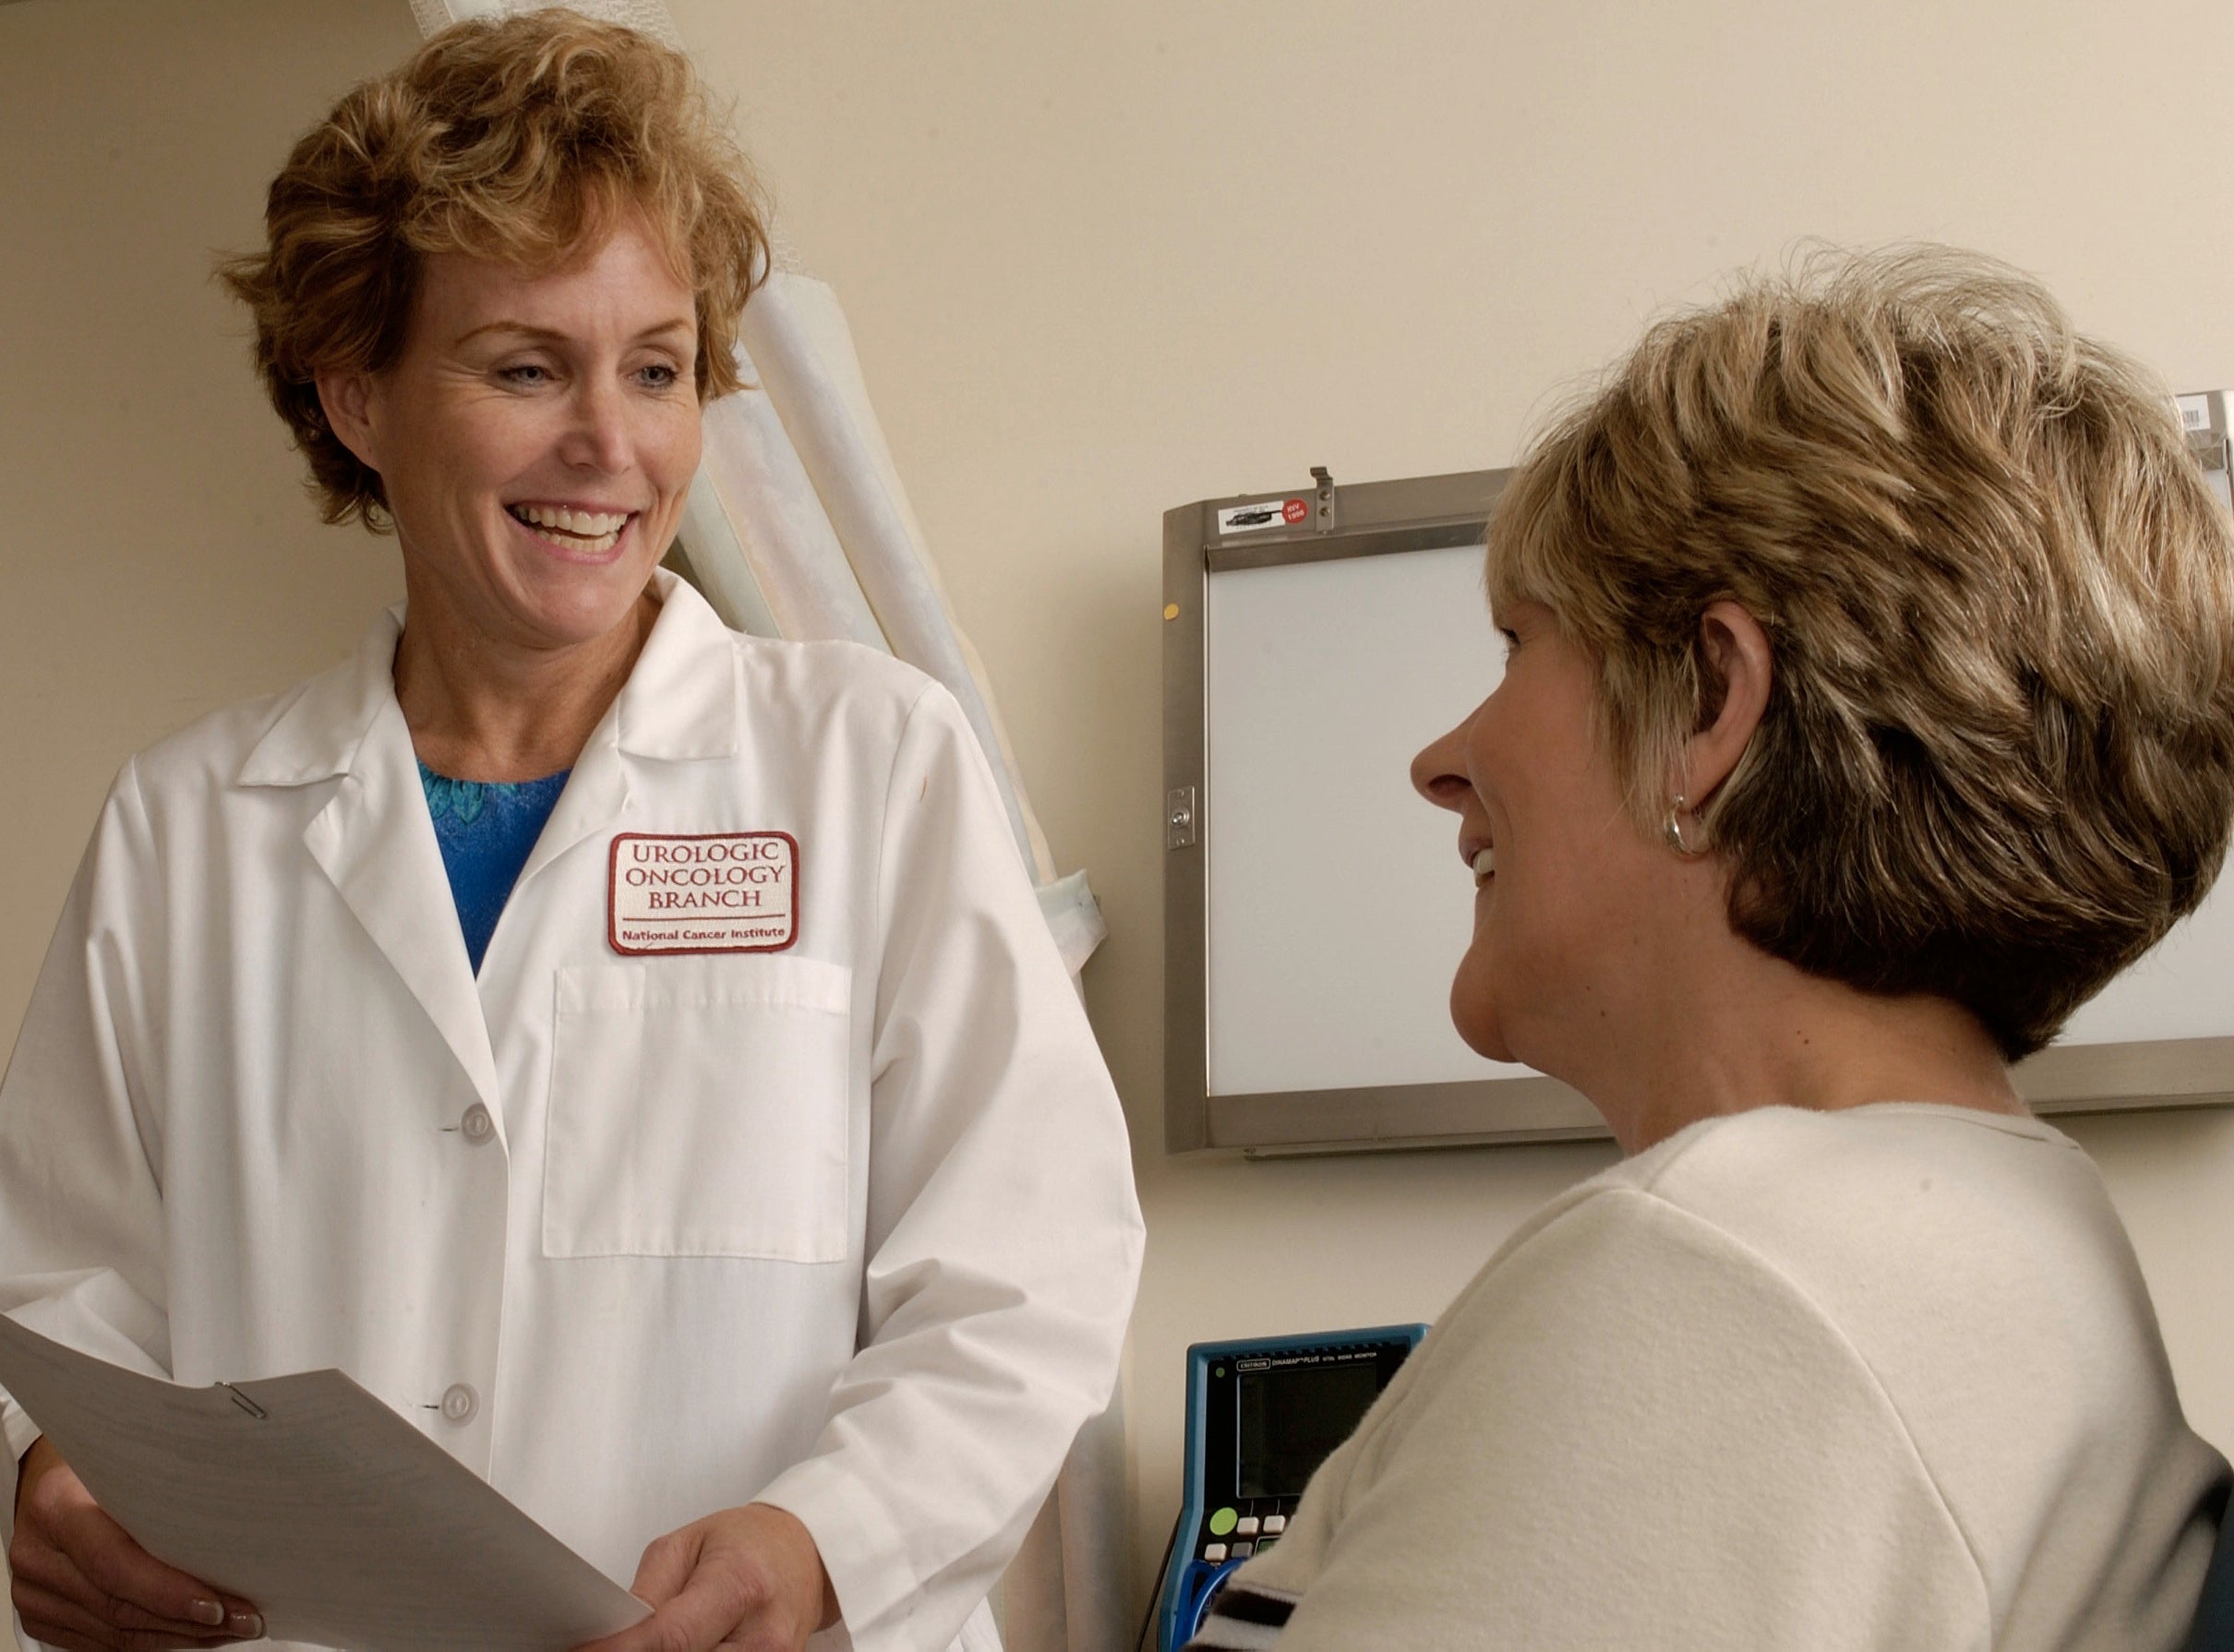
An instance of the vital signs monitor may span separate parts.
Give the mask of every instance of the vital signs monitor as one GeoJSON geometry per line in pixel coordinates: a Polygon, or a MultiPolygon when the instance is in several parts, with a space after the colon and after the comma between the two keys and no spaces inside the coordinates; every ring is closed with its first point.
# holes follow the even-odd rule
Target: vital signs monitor
{"type": "Polygon", "coordinates": [[[1310,1478],[1327,1454],[1350,1434],[1427,1329],[1420,1323],[1301,1335],[1194,1345],[1188,1349],[1184,1483],[1181,1514],[1159,1610],[1159,1648],[1171,1652],[1194,1636],[1211,1598],[1232,1571],[1255,1553],[1278,1544],[1310,1478]]]}

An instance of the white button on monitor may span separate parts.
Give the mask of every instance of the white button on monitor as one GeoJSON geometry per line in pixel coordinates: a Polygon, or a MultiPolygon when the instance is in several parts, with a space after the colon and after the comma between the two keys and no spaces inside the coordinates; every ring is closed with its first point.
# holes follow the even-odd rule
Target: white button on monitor
{"type": "Polygon", "coordinates": [[[1255,1516],[1242,1516],[1237,1521],[1235,1528],[1237,1535],[1243,1537],[1255,1537],[1259,1531],[1259,1519],[1255,1516]]]}
{"type": "Polygon", "coordinates": [[[484,1104],[476,1102],[464,1112],[461,1119],[460,1129],[466,1141],[473,1145],[484,1144],[493,1139],[496,1130],[493,1118],[484,1104]]]}
{"type": "Polygon", "coordinates": [[[1203,1551],[1203,1559],[1209,1563],[1221,1562],[1227,1559],[1228,1551],[1226,1544],[1214,1542],[1206,1546],[1203,1551]]]}
{"type": "Polygon", "coordinates": [[[1284,1532],[1287,1523],[1287,1517],[1279,1514],[1264,1517],[1262,1528],[1266,1534],[1275,1535],[1284,1532]]]}
{"type": "Polygon", "coordinates": [[[462,1424],[471,1420],[477,1411],[478,1402],[477,1393],[470,1384],[455,1383],[443,1393],[439,1407],[442,1416],[450,1422],[462,1424]]]}

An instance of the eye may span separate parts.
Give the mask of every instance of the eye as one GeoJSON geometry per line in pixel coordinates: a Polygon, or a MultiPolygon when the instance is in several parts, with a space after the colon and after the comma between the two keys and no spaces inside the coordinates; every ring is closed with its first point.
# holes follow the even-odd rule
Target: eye
{"type": "Polygon", "coordinates": [[[1508,627],[1496,627],[1496,632],[1502,642],[1505,654],[1508,657],[1519,645],[1520,640],[1516,630],[1508,627]]]}
{"type": "Polygon", "coordinates": [[[551,377],[547,368],[540,364],[521,362],[498,368],[497,377],[503,383],[519,389],[536,389],[547,384],[551,377]]]}
{"type": "Polygon", "coordinates": [[[639,367],[634,376],[646,389],[666,390],[675,388],[681,381],[681,373],[675,365],[664,363],[654,363],[639,367]]]}

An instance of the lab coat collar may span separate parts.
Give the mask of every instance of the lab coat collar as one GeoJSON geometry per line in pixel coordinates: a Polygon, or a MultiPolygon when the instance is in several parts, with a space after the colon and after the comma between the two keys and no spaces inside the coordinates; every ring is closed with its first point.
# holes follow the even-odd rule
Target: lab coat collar
{"type": "MultiPolygon", "coordinates": [[[[411,738],[393,690],[392,661],[404,613],[400,605],[380,617],[351,660],[313,680],[282,711],[239,772],[246,786],[294,787],[338,778],[342,783],[304,829],[304,844],[426,1012],[504,1131],[493,1050],[428,811],[424,807],[411,738]]],[[[513,890],[516,902],[547,863],[626,815],[633,803],[629,760],[681,760],[731,756],[739,747],[737,654],[728,633],[698,593],[664,569],[654,576],[662,611],[623,690],[592,734],[513,890]]]]}
{"type": "Polygon", "coordinates": [[[310,680],[294,695],[250,752],[237,777],[246,786],[290,786],[310,784],[349,772],[381,709],[394,703],[392,670],[396,644],[401,633],[403,606],[400,604],[379,616],[351,659],[310,680]]]}
{"type": "MultiPolygon", "coordinates": [[[[696,590],[665,569],[654,571],[653,587],[662,605],[659,618],[611,712],[613,736],[623,754],[661,760],[710,760],[734,756],[739,748],[738,664],[726,628],[696,590]],[[722,659],[721,669],[709,669],[710,655],[722,659]]],[[[382,709],[394,703],[393,661],[406,610],[400,604],[379,617],[350,660],[310,681],[283,710],[248,756],[237,778],[251,787],[312,784],[349,772],[382,709]]]]}
{"type": "Polygon", "coordinates": [[[740,748],[740,667],[730,632],[700,593],[670,570],[655,569],[653,587],[662,605],[661,613],[615,706],[619,749],[630,756],[663,760],[703,760],[734,757],[740,748]]]}
{"type": "Polygon", "coordinates": [[[662,610],[621,691],[590,736],[515,885],[515,898],[534,882],[544,868],[582,842],[618,824],[635,808],[638,791],[630,779],[632,762],[708,760],[733,757],[740,748],[739,681],[740,666],[731,635],[697,591],[664,569],[654,575],[662,610]]]}

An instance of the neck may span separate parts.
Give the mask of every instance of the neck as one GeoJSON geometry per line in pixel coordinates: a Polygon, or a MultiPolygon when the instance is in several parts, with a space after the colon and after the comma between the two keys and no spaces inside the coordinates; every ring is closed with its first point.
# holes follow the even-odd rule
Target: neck
{"type": "Polygon", "coordinates": [[[426,601],[407,569],[407,620],[392,664],[396,693],[418,758],[435,772],[454,779],[491,782],[532,781],[571,767],[626,682],[659,613],[659,605],[648,587],[619,625],[591,641],[554,648],[521,646],[490,637],[464,623],[439,600],[426,601]]]}
{"type": "Polygon", "coordinates": [[[1576,1085],[1600,1108],[1626,1153],[1639,1153],[1700,1119],[1776,1105],[1828,1111],[1889,1101],[1934,1103],[2020,1116],[2026,1112],[1996,1047],[1976,1016],[1949,1000],[1929,996],[1880,997],[1805,973],[1767,954],[1729,930],[1716,878],[1710,904],[1671,939],[1646,990],[1632,995],[1624,1013],[1591,1020],[1588,1038],[1559,1039],[1574,1057],[1556,1075],[1576,1085]]]}

